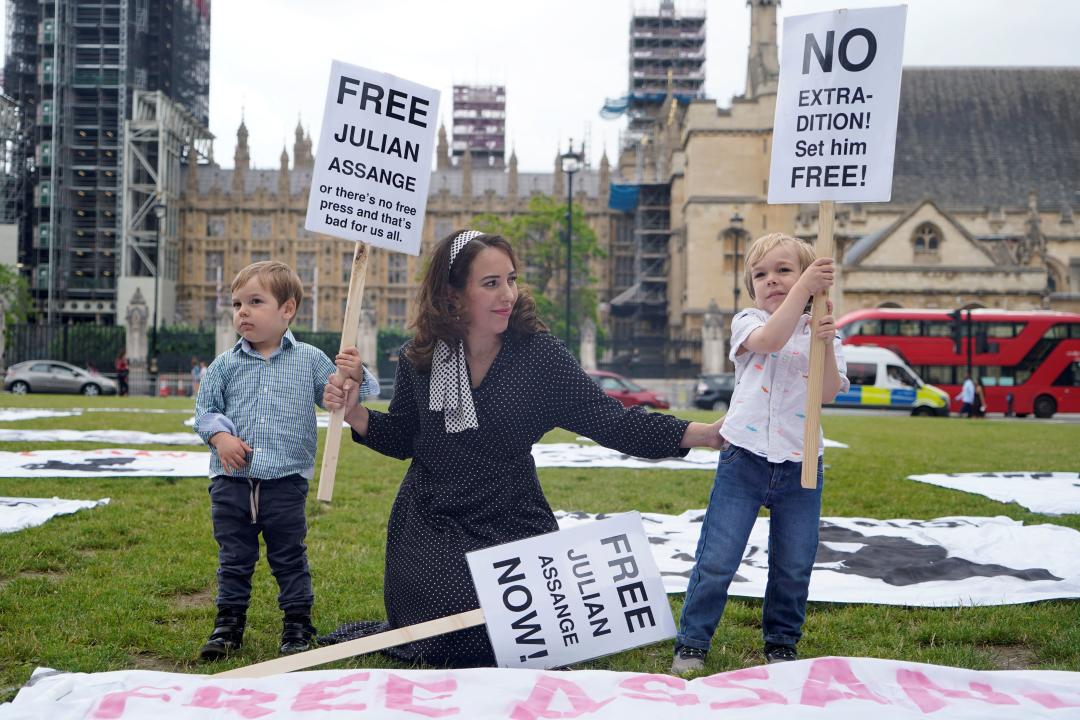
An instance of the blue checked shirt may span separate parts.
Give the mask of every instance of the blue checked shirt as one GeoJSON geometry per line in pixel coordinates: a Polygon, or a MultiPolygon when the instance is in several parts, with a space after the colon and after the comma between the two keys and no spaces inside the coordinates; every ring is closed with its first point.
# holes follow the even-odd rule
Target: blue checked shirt
{"type": "MultiPolygon", "coordinates": [[[[243,338],[229,351],[218,356],[204,372],[196,403],[195,430],[206,443],[216,432],[227,432],[244,440],[253,450],[247,458],[247,466],[236,474],[240,477],[271,479],[298,473],[309,480],[313,477],[317,438],[315,404],[322,406],[323,393],[328,377],[336,372],[335,364],[318,348],[296,341],[290,330],[286,330],[279,347],[266,359],[243,338]]],[[[365,368],[360,398],[377,396],[380,389],[377,381],[365,368]]],[[[211,446],[210,477],[227,474],[215,449],[211,446]]]]}

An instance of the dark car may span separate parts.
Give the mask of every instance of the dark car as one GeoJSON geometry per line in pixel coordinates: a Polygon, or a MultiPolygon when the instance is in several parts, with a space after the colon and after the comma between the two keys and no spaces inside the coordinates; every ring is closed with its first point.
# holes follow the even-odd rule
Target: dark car
{"type": "Polygon", "coordinates": [[[64,362],[47,360],[34,360],[16,364],[8,367],[4,380],[4,389],[15,394],[38,393],[79,393],[92,396],[103,394],[116,394],[117,386],[114,381],[101,375],[64,362]]]}
{"type": "Polygon", "coordinates": [[[696,393],[694,404],[697,408],[719,412],[727,412],[735,385],[735,379],[734,374],[726,373],[718,374],[701,375],[696,386],[696,393]]]}
{"type": "Polygon", "coordinates": [[[596,370],[598,371],[587,371],[590,376],[604,391],[608,395],[620,401],[624,407],[641,406],[658,409],[668,409],[670,405],[666,397],[644,388],[631,380],[615,373],[596,370]]]}

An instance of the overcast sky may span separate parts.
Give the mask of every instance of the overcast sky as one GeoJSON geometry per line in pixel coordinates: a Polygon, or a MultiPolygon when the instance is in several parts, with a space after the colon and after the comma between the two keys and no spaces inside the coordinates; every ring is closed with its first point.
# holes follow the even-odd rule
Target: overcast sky
{"type": "MultiPolygon", "coordinates": [[[[516,149],[522,171],[549,171],[569,138],[588,141],[590,162],[597,163],[604,149],[613,157],[624,120],[605,121],[597,114],[605,98],[625,94],[628,81],[628,27],[632,10],[657,9],[658,0],[212,0],[210,128],[216,137],[215,158],[222,166],[231,167],[237,129],[243,112],[250,135],[252,162],[256,167],[277,168],[283,144],[292,156],[293,131],[299,119],[310,129],[316,148],[331,59],[336,59],[390,73],[439,89],[443,93],[439,114],[450,130],[451,88],[454,83],[501,83],[507,86],[507,145],[516,149]]],[[[904,65],[1080,65],[1080,0],[909,0],[904,65]]],[[[676,0],[676,9],[707,12],[706,93],[724,107],[744,89],[750,15],[745,0],[676,0]]],[[[890,4],[881,0],[783,0],[779,17],[847,7],[872,7],[890,4]]]]}

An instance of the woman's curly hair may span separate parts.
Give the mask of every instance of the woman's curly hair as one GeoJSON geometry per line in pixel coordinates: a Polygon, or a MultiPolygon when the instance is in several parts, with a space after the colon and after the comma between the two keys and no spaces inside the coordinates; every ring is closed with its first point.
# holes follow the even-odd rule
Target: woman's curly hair
{"type": "MultiPolygon", "coordinates": [[[[450,252],[453,241],[462,231],[458,230],[446,237],[436,246],[419,289],[409,327],[415,330],[415,336],[405,349],[407,360],[421,373],[429,373],[435,346],[440,339],[452,346],[467,335],[467,322],[460,317],[461,310],[451,297],[450,290],[464,291],[472,263],[476,256],[486,248],[495,248],[507,253],[516,272],[520,267],[511,244],[502,236],[491,234],[480,235],[467,242],[461,249],[450,268],[450,252]]],[[[519,286],[519,295],[510,315],[509,324],[504,336],[521,337],[549,330],[538,315],[535,303],[527,287],[519,286]]]]}

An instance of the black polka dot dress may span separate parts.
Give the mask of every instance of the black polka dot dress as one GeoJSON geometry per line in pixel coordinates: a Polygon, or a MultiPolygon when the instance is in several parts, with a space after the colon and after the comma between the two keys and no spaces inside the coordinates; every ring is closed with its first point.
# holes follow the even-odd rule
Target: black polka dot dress
{"type": "MultiPolygon", "coordinates": [[[[413,460],[402,482],[389,519],[383,597],[391,626],[399,628],[480,607],[465,559],[466,552],[557,530],[557,523],[540,486],[530,447],[556,426],[584,435],[607,447],[640,457],[657,458],[686,455],[679,446],[688,422],[671,416],[625,408],[602,392],[558,339],[545,332],[521,338],[507,338],[480,386],[471,391],[479,427],[448,434],[443,411],[429,411],[429,375],[416,373],[402,351],[397,371],[395,393],[387,413],[371,411],[366,439],[353,432],[354,440],[386,455],[413,460]]],[[[466,667],[492,665],[495,661],[484,627],[476,627],[404,646],[391,653],[400,658],[441,666],[466,667]]]]}

